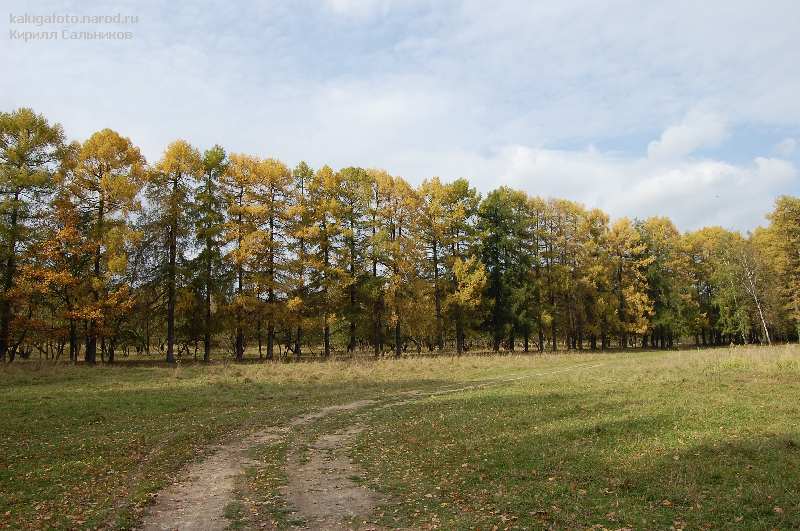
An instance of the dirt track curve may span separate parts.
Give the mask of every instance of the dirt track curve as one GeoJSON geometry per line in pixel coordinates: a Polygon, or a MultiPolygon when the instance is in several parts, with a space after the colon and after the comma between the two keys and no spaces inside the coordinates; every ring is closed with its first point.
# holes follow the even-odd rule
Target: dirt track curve
{"type": "MultiPolygon", "coordinates": [[[[295,418],[284,426],[266,428],[241,439],[216,446],[208,457],[187,467],[173,484],[157,494],[155,503],[146,509],[139,529],[146,531],[202,530],[207,531],[226,529],[230,521],[224,516],[225,507],[235,500],[236,479],[245,473],[245,468],[260,464],[248,456],[250,448],[276,441],[290,432],[291,428],[303,427],[334,413],[355,411],[379,404],[374,400],[360,400],[346,404],[329,406],[295,418]]],[[[290,453],[285,464],[288,482],[281,490],[283,497],[305,523],[304,529],[321,530],[350,529],[349,522],[355,519],[366,520],[386,498],[356,483],[352,478],[360,475],[360,470],[346,455],[346,446],[364,428],[356,424],[346,430],[322,435],[309,448],[306,460],[301,459],[296,450],[290,453]]],[[[568,368],[507,378],[497,378],[470,385],[445,388],[435,391],[407,391],[396,395],[393,400],[379,407],[391,407],[406,404],[430,397],[483,388],[550,374],[597,367],[602,364],[580,364],[568,368]]]]}

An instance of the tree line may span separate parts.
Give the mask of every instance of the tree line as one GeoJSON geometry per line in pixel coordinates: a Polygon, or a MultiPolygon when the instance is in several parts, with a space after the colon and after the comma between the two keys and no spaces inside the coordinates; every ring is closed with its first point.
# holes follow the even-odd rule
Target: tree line
{"type": "Polygon", "coordinates": [[[182,356],[210,360],[216,355],[296,360],[342,353],[369,353],[377,356],[439,351],[669,348],[682,344],[713,345],[797,340],[800,326],[800,198],[779,197],[766,227],[746,235],[714,226],[682,234],[667,217],[611,220],[604,212],[562,199],[544,199],[502,186],[483,197],[464,178],[448,182],[432,177],[417,187],[380,169],[313,167],[301,162],[291,169],[280,160],[226,152],[220,145],[202,152],[181,139],[170,144],[157,162],[148,164],[131,140],[107,128],[81,142],[67,142],[62,127],[26,108],[0,113],[0,268],[0,359],[35,356],[113,362],[117,355],[160,353],[170,363],[182,356]]]}

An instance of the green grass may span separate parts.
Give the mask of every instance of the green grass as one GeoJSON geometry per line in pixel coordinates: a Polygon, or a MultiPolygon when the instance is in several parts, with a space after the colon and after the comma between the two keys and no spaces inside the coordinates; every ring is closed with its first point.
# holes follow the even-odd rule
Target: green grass
{"type": "Polygon", "coordinates": [[[393,495],[395,501],[382,509],[384,526],[460,529],[590,528],[709,528],[786,529],[800,526],[800,348],[774,348],[655,353],[607,356],[599,368],[543,375],[506,385],[436,397],[395,410],[374,413],[370,429],[361,435],[355,453],[373,486],[393,495]]]}
{"type": "Polygon", "coordinates": [[[0,366],[0,527],[73,529],[111,525],[132,527],[152,493],[167,484],[177,470],[191,460],[200,458],[208,445],[238,431],[282,423],[296,415],[325,405],[342,403],[365,397],[379,397],[406,389],[426,388],[523,369],[512,359],[496,363],[491,358],[435,360],[365,361],[294,364],[268,363],[263,364],[162,367],[120,366],[73,366],[32,361],[0,366]]]}
{"type": "Polygon", "coordinates": [[[253,521],[288,526],[294,518],[276,493],[284,478],[281,468],[287,445],[303,445],[310,436],[357,420],[370,426],[359,437],[353,454],[365,468],[358,481],[392,494],[392,502],[378,511],[385,526],[461,528],[626,527],[798,528],[800,517],[800,348],[774,348],[701,351],[445,358],[293,364],[266,364],[165,367],[76,367],[28,362],[0,368],[0,528],[58,528],[132,527],[149,499],[187,462],[201,458],[209,444],[257,427],[280,424],[304,411],[361,398],[386,399],[403,390],[458,387],[466,383],[526,375],[530,378],[426,398],[406,405],[342,414],[320,421],[271,446],[253,450],[264,465],[248,472],[242,483],[242,503],[230,507],[231,526],[253,521]],[[597,364],[601,367],[569,370],[578,364],[597,364]]]}

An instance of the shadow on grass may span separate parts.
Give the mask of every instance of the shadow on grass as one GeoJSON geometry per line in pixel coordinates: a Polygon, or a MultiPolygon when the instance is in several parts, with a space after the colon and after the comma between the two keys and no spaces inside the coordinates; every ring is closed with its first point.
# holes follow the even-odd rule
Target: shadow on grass
{"type": "MultiPolygon", "coordinates": [[[[656,410],[658,403],[642,408],[643,400],[627,400],[625,396],[570,389],[530,395],[478,394],[442,397],[422,404],[410,404],[400,418],[385,416],[378,421],[385,422],[360,440],[358,451],[371,476],[395,496],[397,511],[407,510],[408,524],[419,526],[425,524],[425,513],[435,512],[446,527],[489,527],[509,521],[523,527],[577,528],[598,524],[613,528],[628,526],[651,529],[720,527],[742,529],[800,528],[800,434],[795,431],[771,433],[764,429],[745,438],[731,434],[707,419],[684,420],[679,409],[656,410]]],[[[747,426],[757,432],[760,426],[747,426]]]]}

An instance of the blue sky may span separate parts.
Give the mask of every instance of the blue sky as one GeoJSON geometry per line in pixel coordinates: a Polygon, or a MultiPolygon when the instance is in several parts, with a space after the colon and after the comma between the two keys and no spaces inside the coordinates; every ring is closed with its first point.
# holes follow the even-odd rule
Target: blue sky
{"type": "Polygon", "coordinates": [[[6,17],[7,31],[0,43],[0,109],[30,106],[63,124],[70,138],[83,139],[97,129],[109,126],[132,138],[150,160],[156,160],[167,143],[182,137],[204,149],[217,142],[230,151],[277,157],[292,165],[303,159],[314,165],[381,167],[414,183],[435,175],[447,180],[467,176],[483,193],[503,183],[543,197],[566,197],[620,216],[668,215],[684,230],[715,224],[747,231],[762,223],[778,194],[800,194],[800,70],[798,66],[800,3],[792,0],[675,2],[609,1],[469,1],[315,0],[243,2],[25,2],[5,1],[9,14],[139,15],[139,23],[126,26],[20,26],[6,17]],[[12,39],[8,31],[131,30],[134,38],[123,41],[23,41],[12,39]]]}

